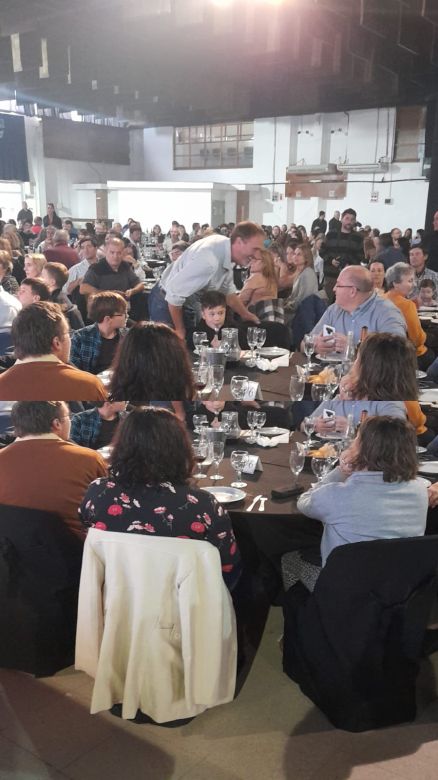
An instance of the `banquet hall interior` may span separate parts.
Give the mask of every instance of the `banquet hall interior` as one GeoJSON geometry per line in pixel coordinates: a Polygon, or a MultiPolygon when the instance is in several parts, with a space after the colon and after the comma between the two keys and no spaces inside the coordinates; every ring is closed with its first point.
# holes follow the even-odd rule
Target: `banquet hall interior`
{"type": "Polygon", "coordinates": [[[438,0],[79,0],[0,0],[0,779],[34,780],[183,780],[429,780],[437,775],[438,743],[438,0]]]}

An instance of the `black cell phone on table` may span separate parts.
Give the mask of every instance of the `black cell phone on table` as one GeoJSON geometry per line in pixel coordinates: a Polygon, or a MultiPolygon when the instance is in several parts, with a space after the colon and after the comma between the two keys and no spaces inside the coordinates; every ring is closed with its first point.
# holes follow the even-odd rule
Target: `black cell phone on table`
{"type": "Polygon", "coordinates": [[[276,500],[297,496],[304,492],[305,488],[298,486],[292,486],[288,486],[272,489],[271,494],[272,499],[278,499],[276,500]]]}

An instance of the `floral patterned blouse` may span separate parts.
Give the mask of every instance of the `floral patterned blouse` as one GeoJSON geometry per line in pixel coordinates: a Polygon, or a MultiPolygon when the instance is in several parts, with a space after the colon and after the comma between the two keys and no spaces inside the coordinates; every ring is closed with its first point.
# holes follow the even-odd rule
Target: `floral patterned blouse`
{"type": "Polygon", "coordinates": [[[186,485],[174,485],[166,482],[156,486],[148,485],[138,485],[131,487],[126,491],[112,478],[99,478],[90,484],[79,509],[79,515],[85,526],[111,531],[164,536],[208,541],[219,549],[224,580],[230,588],[236,583],[240,572],[240,557],[228,513],[222,507],[214,498],[205,491],[186,485]]]}

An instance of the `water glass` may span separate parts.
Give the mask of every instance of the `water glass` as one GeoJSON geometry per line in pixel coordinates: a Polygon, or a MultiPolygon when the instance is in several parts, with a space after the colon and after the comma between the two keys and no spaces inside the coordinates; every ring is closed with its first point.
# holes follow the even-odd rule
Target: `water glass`
{"type": "Polygon", "coordinates": [[[313,334],[305,334],[303,342],[304,352],[308,359],[307,364],[310,370],[311,364],[311,358],[315,350],[315,338],[313,334]]]}
{"type": "Polygon", "coordinates": [[[258,433],[260,434],[263,427],[266,423],[266,421],[267,417],[266,412],[261,411],[257,411],[255,412],[256,424],[256,428],[258,433]]]}
{"type": "Polygon", "coordinates": [[[193,440],[193,449],[196,461],[197,461],[199,471],[192,476],[197,479],[204,479],[207,475],[202,472],[202,466],[207,458],[208,450],[208,442],[206,438],[201,437],[201,438],[193,440]]]}
{"type": "Polygon", "coordinates": [[[289,460],[289,464],[291,472],[295,477],[295,482],[302,471],[304,467],[305,462],[306,448],[302,443],[297,442],[292,444],[289,460]]]}
{"type": "Polygon", "coordinates": [[[247,366],[252,368],[256,366],[256,361],[255,357],[254,350],[257,345],[257,333],[258,327],[249,327],[247,330],[247,342],[249,347],[251,351],[250,356],[246,362],[247,366]]]}
{"type": "Polygon", "coordinates": [[[219,466],[223,459],[224,455],[224,442],[220,440],[213,440],[211,443],[212,462],[215,467],[216,471],[211,477],[212,480],[222,480],[224,477],[218,473],[219,466]]]}
{"type": "Polygon", "coordinates": [[[193,415],[192,420],[194,429],[196,433],[200,434],[207,428],[208,424],[208,420],[207,415],[193,415]]]}
{"type": "Polygon", "coordinates": [[[215,395],[216,400],[217,400],[224,383],[224,366],[219,364],[211,365],[211,370],[212,388],[215,395]]]}
{"type": "Polygon", "coordinates": [[[305,381],[304,377],[293,374],[290,380],[289,390],[291,401],[294,402],[301,401],[303,398],[305,390],[305,381]]]}
{"type": "Polygon", "coordinates": [[[326,475],[330,471],[331,465],[328,458],[312,457],[311,462],[311,468],[316,477],[319,483],[326,475]]]}
{"type": "Polygon", "coordinates": [[[314,434],[316,422],[315,418],[309,416],[304,418],[303,425],[303,429],[307,436],[307,445],[310,445],[310,442],[313,432],[314,434]]]}
{"type": "Polygon", "coordinates": [[[248,385],[249,379],[245,376],[232,376],[230,386],[231,393],[235,399],[239,401],[243,401],[246,393],[248,389],[248,385]]]}
{"type": "Polygon", "coordinates": [[[249,455],[246,451],[240,451],[236,450],[231,453],[231,464],[233,468],[237,474],[237,480],[231,483],[232,487],[240,488],[248,486],[246,482],[242,481],[242,471],[248,463],[249,455]]]}
{"type": "Polygon", "coordinates": [[[251,431],[251,433],[247,440],[249,444],[254,444],[257,438],[255,433],[255,429],[257,424],[257,412],[253,410],[247,412],[247,422],[248,426],[251,431]]]}
{"type": "Polygon", "coordinates": [[[324,400],[328,400],[331,394],[331,390],[330,390],[328,385],[324,384],[319,384],[313,383],[311,389],[311,397],[313,401],[317,402],[321,402],[324,400]]]}
{"type": "Polygon", "coordinates": [[[206,332],[193,332],[193,338],[194,350],[197,355],[200,355],[201,348],[204,344],[208,346],[208,340],[206,332]]]}
{"type": "Polygon", "coordinates": [[[193,366],[193,372],[194,376],[195,386],[198,392],[198,398],[200,398],[201,392],[207,385],[209,374],[209,368],[207,364],[203,363],[194,363],[193,366]]]}
{"type": "Polygon", "coordinates": [[[266,329],[260,328],[256,328],[256,359],[257,357],[257,351],[262,349],[265,343],[267,334],[266,329]]]}

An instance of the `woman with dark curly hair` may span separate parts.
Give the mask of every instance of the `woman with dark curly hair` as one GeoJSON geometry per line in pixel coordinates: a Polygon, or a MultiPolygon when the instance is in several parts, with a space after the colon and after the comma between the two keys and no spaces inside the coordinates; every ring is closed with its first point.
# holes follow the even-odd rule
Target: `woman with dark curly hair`
{"type": "Polygon", "coordinates": [[[192,401],[195,396],[194,382],[188,352],[186,347],[171,328],[164,324],[152,322],[142,322],[131,328],[119,346],[111,368],[112,376],[109,391],[111,399],[117,401],[126,401],[135,406],[148,404],[154,401],[192,401]]]}
{"type": "Polygon", "coordinates": [[[109,478],[97,479],[88,488],[79,511],[82,522],[87,526],[103,530],[164,536],[208,541],[219,549],[225,583],[231,588],[236,583],[240,572],[240,558],[228,514],[210,494],[191,485],[191,479],[195,464],[193,452],[186,428],[176,416],[167,410],[152,408],[134,409],[118,427],[110,462],[109,478]]]}
{"type": "MultiPolygon", "coordinates": [[[[384,416],[370,417],[361,424],[358,435],[349,448],[342,453],[339,466],[298,499],[297,508],[305,515],[321,522],[324,528],[321,543],[321,560],[323,567],[331,551],[338,546],[363,541],[420,536],[425,532],[428,502],[427,486],[424,480],[417,478],[416,435],[411,424],[401,419],[384,416]]],[[[284,564],[288,587],[301,580],[309,590],[313,590],[321,568],[303,558],[315,559],[313,555],[296,551],[287,555],[284,564]]]]}

